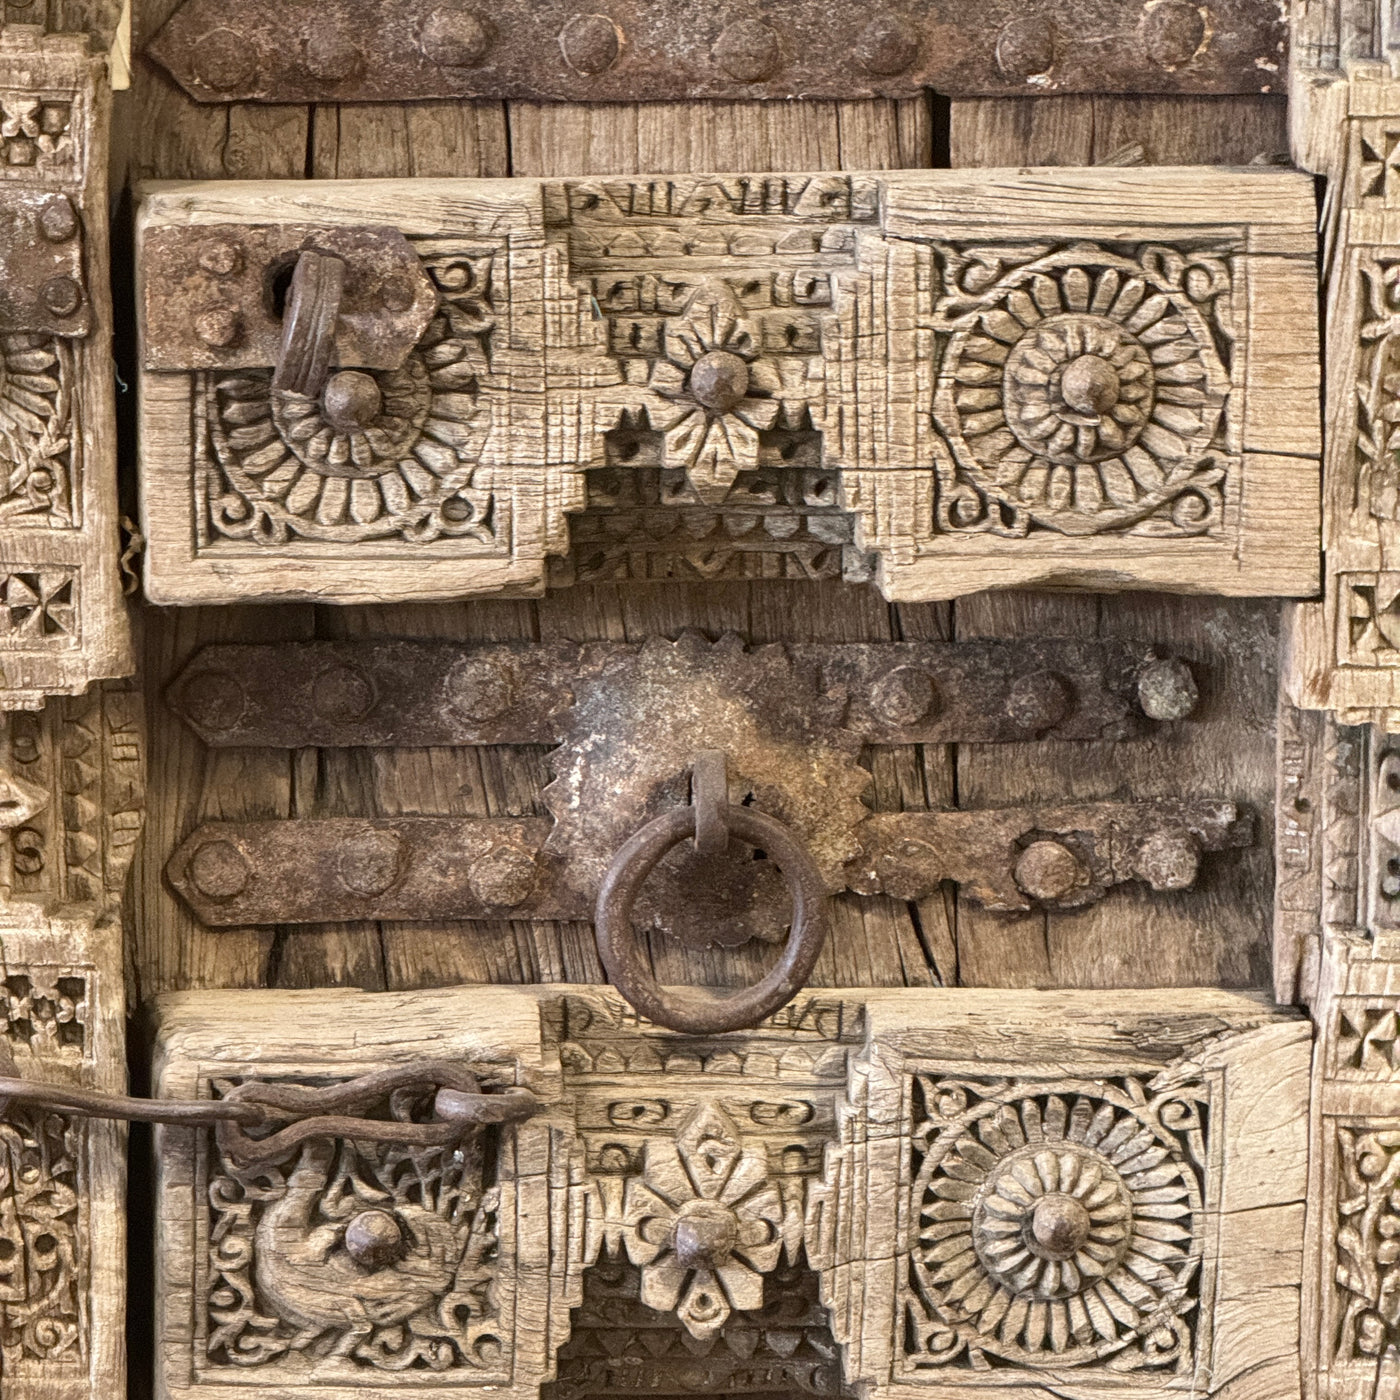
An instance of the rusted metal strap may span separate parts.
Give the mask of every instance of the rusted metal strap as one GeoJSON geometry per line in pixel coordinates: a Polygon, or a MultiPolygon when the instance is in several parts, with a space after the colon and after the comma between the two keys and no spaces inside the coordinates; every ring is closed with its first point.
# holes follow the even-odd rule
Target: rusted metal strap
{"type": "Polygon", "coordinates": [[[91,332],[91,309],[84,281],[82,224],[72,200],[62,192],[0,188],[0,332],[31,332],[70,338],[84,337],[91,332]]]}
{"type": "MultiPolygon", "coordinates": [[[[641,648],[617,644],[479,645],[395,640],[206,647],[170,686],[166,702],[211,745],[273,748],[558,743],[568,735],[568,713],[581,682],[639,655],[641,648]]],[[[811,678],[832,719],[870,744],[1005,743],[1044,738],[1118,741],[1145,736],[1158,723],[1186,719],[1197,702],[1196,686],[1188,667],[1177,658],[1158,658],[1146,643],[1061,641],[989,641],[786,645],[794,665],[811,678]]]]}
{"type": "Polygon", "coordinates": [[[250,1081],[233,1086],[222,1100],[167,1100],[136,1098],[9,1076],[0,1078],[0,1105],[35,1104],[75,1116],[182,1126],[215,1126],[221,1148],[243,1166],[278,1160],[309,1137],[329,1137],[421,1147],[442,1146],[457,1140],[475,1127],[520,1121],[536,1112],[537,1102],[531,1091],[514,1085],[488,1091],[475,1073],[463,1065],[445,1062],[416,1062],[368,1074],[339,1084],[317,1087],[250,1081]],[[383,1119],[360,1116],[378,1100],[398,1095],[400,1104],[432,1094],[431,1117],[423,1122],[406,1116],[383,1119]]]}
{"type": "Polygon", "coordinates": [[[688,0],[596,0],[593,9],[560,0],[186,0],[146,48],[195,100],[210,102],[353,102],[464,98],[588,101],[906,97],[928,86],[955,97],[1028,93],[1244,93],[1278,91],[1286,59],[1287,27],[1279,0],[991,0],[973,7],[954,0],[879,0],[865,4],[786,0],[781,6],[743,0],[717,7],[688,0]]]}
{"type": "MultiPolygon", "coordinates": [[[[551,824],[547,819],[399,818],[208,822],[191,833],[166,866],[170,883],[203,923],[216,928],[362,920],[590,919],[593,894],[569,886],[567,863],[541,854],[551,824]]],[[[968,897],[998,911],[1081,906],[1102,897],[1110,886],[1139,879],[1164,892],[1193,885],[1202,854],[1247,846],[1253,841],[1253,820],[1230,801],[1202,799],[1088,803],[978,811],[909,812],[872,815],[855,830],[862,854],[847,867],[844,885],[861,893],[887,893],[910,899],[930,894],[945,880],[957,881],[968,897]]]]}

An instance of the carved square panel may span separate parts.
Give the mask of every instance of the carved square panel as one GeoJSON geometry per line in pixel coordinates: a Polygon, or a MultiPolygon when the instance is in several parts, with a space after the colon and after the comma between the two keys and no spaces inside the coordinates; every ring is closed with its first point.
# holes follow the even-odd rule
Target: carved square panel
{"type": "Polygon", "coordinates": [[[0,33],[0,327],[0,708],[38,708],[46,694],[80,694],[93,680],[125,675],[133,666],[120,577],[115,460],[115,419],[108,272],[106,175],[109,96],[104,62],[89,55],[85,36],[41,35],[37,27],[14,25],[0,33]]]}
{"type": "Polygon", "coordinates": [[[1284,173],[1112,169],[1080,171],[680,177],[558,182],[280,182],[151,187],[140,216],[143,329],[143,489],[150,597],[165,604],[291,598],[346,602],[539,592],[549,578],[836,572],[875,579],[890,599],[939,599],[998,585],[1042,583],[1304,596],[1317,588],[1319,441],[1312,192],[1308,182],[1284,173]],[[313,387],[279,388],[281,281],[303,254],[334,236],[345,269],[342,311],[326,339],[332,370],[313,387]],[[396,239],[394,283],[373,261],[396,239]]]}
{"type": "MultiPolygon", "coordinates": [[[[515,1397],[757,1391],[985,1397],[989,1390],[1027,1400],[1111,1391],[1116,1396],[1297,1394],[1309,1024],[1247,997],[1211,991],[1113,996],[864,990],[804,994],[754,1030],[705,1038],[655,1028],[606,988],[463,988],[410,994],[198,993],[163,999],[155,1079],[162,1095],[220,1097],[238,1083],[326,1085],[413,1060],[457,1061],[535,1090],[540,1116],[431,1153],[308,1136],[253,1168],[241,1167],[211,1130],[161,1130],[157,1303],[161,1395],[227,1393],[232,1386],[337,1397],[396,1384],[438,1395],[478,1386],[515,1397]],[[397,1252],[370,1259],[357,1236],[385,1214],[397,1222],[397,1252]]],[[[374,1117],[422,1111],[388,1103],[370,1106],[374,1117]]]]}
{"type": "MultiPolygon", "coordinates": [[[[125,1389],[126,1202],[125,1125],[84,1119],[32,1105],[13,1105],[0,1113],[0,1359],[6,1396],[19,1400],[105,1400],[125,1389]]],[[[14,1063],[2,1072],[63,1085],[121,1093],[125,1090],[125,1019],[120,926],[70,917],[45,917],[36,907],[14,902],[0,911],[0,1048],[14,1063]]]]}

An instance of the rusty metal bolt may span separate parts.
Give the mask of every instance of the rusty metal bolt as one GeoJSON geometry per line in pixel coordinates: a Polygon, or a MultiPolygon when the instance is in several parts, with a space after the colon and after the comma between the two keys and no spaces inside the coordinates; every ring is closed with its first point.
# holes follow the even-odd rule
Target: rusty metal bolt
{"type": "Polygon", "coordinates": [[[1199,691],[1191,671],[1185,662],[1176,658],[1154,660],[1143,669],[1138,678],[1137,689],[1140,706],[1148,717],[1157,721],[1172,721],[1184,719],[1194,712],[1199,699],[1199,691]]]}
{"type": "Polygon", "coordinates": [[[873,687],[870,698],[871,709],[879,718],[892,725],[903,727],[915,724],[936,709],[938,697],[935,682],[927,670],[914,666],[898,666],[882,677],[873,687]]]}
{"type": "Polygon", "coordinates": [[[610,68],[618,58],[623,40],[623,33],[608,15],[594,13],[588,14],[579,13],[570,18],[563,27],[559,36],[560,49],[566,62],[578,73],[588,76],[599,74],[610,68]]]}
{"type": "Polygon", "coordinates": [[[700,356],[691,369],[689,384],[691,394],[704,407],[718,413],[728,413],[739,405],[748,393],[749,383],[749,368],[744,360],[732,352],[721,350],[711,350],[700,356]]]}
{"type": "Polygon", "coordinates": [[[402,838],[397,832],[382,830],[368,830],[351,836],[342,843],[336,862],[336,873],[341,883],[350,893],[367,898],[381,896],[396,883],[402,873],[403,861],[402,838]]]}
{"type": "Polygon", "coordinates": [[[345,1229],[344,1242],[347,1253],[362,1267],[374,1271],[390,1266],[401,1258],[405,1249],[403,1230],[395,1216],[389,1210],[371,1209],[359,1213],[351,1219],[345,1229]]]}
{"type": "Polygon", "coordinates": [[[78,231],[78,218],[72,202],[66,194],[55,194],[45,202],[38,221],[41,234],[47,241],[55,243],[64,242],[72,238],[78,231]]]}
{"type": "Polygon", "coordinates": [[[337,82],[348,78],[361,67],[362,57],[359,47],[352,35],[339,27],[316,25],[305,41],[302,60],[304,68],[313,78],[327,82],[337,82]]]}
{"type": "Polygon", "coordinates": [[[1038,900],[1052,902],[1060,900],[1087,884],[1089,873],[1078,856],[1061,842],[1049,839],[1033,841],[1019,856],[1014,873],[1017,885],[1028,895],[1038,900]]]}
{"type": "Polygon", "coordinates": [[[257,62],[257,51],[244,36],[229,28],[221,27],[205,33],[193,46],[195,75],[200,82],[217,91],[229,91],[243,86],[253,73],[257,62]]]}
{"type": "Polygon", "coordinates": [[[493,41],[493,33],[488,23],[473,9],[443,4],[433,10],[424,21],[419,38],[419,47],[426,57],[444,67],[471,68],[478,66],[485,60],[493,41]]]}
{"type": "Polygon", "coordinates": [[[235,727],[247,709],[247,694],[241,681],[231,671],[217,669],[198,672],[190,677],[180,688],[178,706],[195,726],[213,732],[224,732],[235,727]]]}
{"type": "Polygon", "coordinates": [[[213,275],[222,277],[231,276],[241,271],[243,264],[243,256],[241,248],[235,243],[225,239],[210,239],[201,246],[198,256],[198,264],[201,269],[213,275]]]}
{"type": "Polygon", "coordinates": [[[1161,66],[1171,69],[1187,63],[1197,54],[1207,37],[1206,22],[1202,7],[1183,0],[1150,0],[1144,11],[1141,29],[1143,48],[1148,57],[1161,66]]]}
{"type": "Polygon", "coordinates": [[[365,428],[379,416],[383,405],[383,396],[378,382],[372,374],[357,370],[342,370],[332,375],[327,381],[321,396],[321,405],[324,418],[337,431],[350,432],[365,428]]]}
{"type": "Polygon", "coordinates": [[[375,706],[377,699],[376,689],[371,678],[360,668],[345,664],[337,664],[326,668],[314,679],[311,690],[311,703],[314,713],[320,718],[332,723],[352,723],[363,719],[375,706]]]}
{"type": "Polygon", "coordinates": [[[1194,836],[1188,831],[1163,830],[1152,834],[1143,841],[1136,862],[1137,873],[1156,891],[1162,892],[1187,889],[1193,886],[1199,872],[1200,860],[1199,846],[1194,836]]]}
{"type": "Polygon", "coordinates": [[[1024,16],[1005,23],[998,36],[995,49],[998,66],[1008,78],[1027,80],[1048,73],[1054,66],[1057,57],[1058,35],[1053,23],[1043,17],[1024,16]]]}
{"type": "Polygon", "coordinates": [[[888,17],[874,20],[864,31],[857,42],[855,54],[858,63],[868,72],[879,75],[891,75],[906,71],[917,60],[919,49],[919,36],[912,26],[900,18],[888,17]]]}
{"type": "Polygon", "coordinates": [[[714,60],[732,77],[743,82],[756,82],[771,76],[782,63],[782,51],[778,36],[768,24],[756,19],[746,19],[729,24],[720,34],[713,49],[714,60]]]}
{"type": "Polygon", "coordinates": [[[383,282],[380,289],[380,301],[384,308],[394,314],[410,310],[416,299],[416,287],[414,283],[401,278],[390,278],[383,282]]]}
{"type": "Polygon", "coordinates": [[[47,280],[41,290],[41,300],[46,309],[56,317],[67,317],[76,313],[82,304],[83,294],[81,286],[74,278],[67,276],[60,276],[47,280]]]}
{"type": "Polygon", "coordinates": [[[249,861],[232,841],[218,839],[202,843],[191,857],[186,871],[196,890],[210,900],[223,901],[233,899],[245,890],[253,874],[249,861]]]}
{"type": "Polygon", "coordinates": [[[201,342],[214,349],[227,349],[235,345],[241,337],[243,325],[241,315],[235,307],[210,307],[196,316],[193,325],[195,334],[201,342]]]}
{"type": "Polygon", "coordinates": [[[1038,735],[1061,723],[1074,709],[1075,694],[1068,680],[1057,672],[1042,670],[1019,677],[1013,684],[1005,703],[1005,712],[1014,725],[1027,733],[1038,735]]]}
{"type": "Polygon", "coordinates": [[[529,851],[517,846],[503,844],[495,847],[479,859],[470,869],[468,881],[473,892],[485,905],[498,907],[510,907],[522,903],[533,891],[538,873],[534,858],[529,851]]]}

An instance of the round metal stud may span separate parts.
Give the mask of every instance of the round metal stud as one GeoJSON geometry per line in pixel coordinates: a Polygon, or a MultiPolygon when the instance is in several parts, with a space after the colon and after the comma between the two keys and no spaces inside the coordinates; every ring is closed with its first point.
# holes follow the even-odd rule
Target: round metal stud
{"type": "Polygon", "coordinates": [[[559,36],[560,49],[566,62],[578,73],[589,77],[604,72],[615,63],[620,53],[623,39],[622,32],[609,16],[602,14],[575,14],[564,25],[559,36]]]}
{"type": "Polygon", "coordinates": [[[192,855],[187,868],[188,877],[199,893],[211,900],[222,901],[233,899],[245,890],[253,874],[249,861],[233,842],[221,839],[203,842],[192,855]]]}
{"type": "Polygon", "coordinates": [[[721,32],[713,50],[713,56],[721,68],[732,77],[742,82],[756,82],[770,77],[782,63],[782,48],[777,34],[768,24],[754,18],[733,22],[721,32]]]}

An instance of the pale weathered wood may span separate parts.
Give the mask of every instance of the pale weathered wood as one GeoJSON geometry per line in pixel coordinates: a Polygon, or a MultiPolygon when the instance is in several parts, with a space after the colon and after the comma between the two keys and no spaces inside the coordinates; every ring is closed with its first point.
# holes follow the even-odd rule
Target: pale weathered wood
{"type": "MultiPolygon", "coordinates": [[[[637,1366],[685,1364],[690,1389],[728,1394],[734,1359],[797,1376],[839,1355],[845,1384],[875,1396],[986,1395],[980,1364],[995,1359],[996,1392],[1031,1400],[1121,1387],[1164,1400],[1188,1383],[1201,1395],[1297,1394],[1309,1027],[1305,1019],[1255,999],[1218,992],[1081,995],[857,990],[809,995],[751,1031],[699,1041],[655,1029],[601,988],[431,990],[410,994],[187,993],[158,1003],[157,1084],[162,1095],[220,1097],[232,1081],[339,1082],[392,1065],[444,1058],[540,1095],[541,1116],[481,1140],[499,1209],[476,1214],[470,1150],[420,1198],[390,1149],[311,1138],[255,1168],[242,1168],[201,1129],[161,1129],[158,1211],[158,1393],[169,1398],[219,1386],[241,1348],[242,1376],[283,1393],[355,1394],[366,1382],[389,1385],[396,1361],[432,1350],[436,1374],[418,1383],[435,1395],[475,1383],[527,1400],[547,1371],[587,1394],[642,1388],[637,1366]],[[762,1308],[783,1292],[788,1322],[807,1268],[819,1275],[820,1303],[804,1323],[812,1348],[786,1347],[762,1308]],[[377,1210],[401,1230],[400,1250],[373,1266],[353,1262],[377,1210]],[[588,1305],[590,1278],[607,1245],[611,1303],[601,1318],[588,1305]],[[616,1340],[644,1306],[648,1350],[620,1360],[616,1340]],[[1086,1230],[1103,1243],[1090,1269],[1086,1230]],[[484,1331],[500,1340],[489,1351],[472,1347],[484,1331]],[[1087,1264],[1061,1276],[1059,1255],[1087,1264]],[[397,1305],[409,1328],[383,1321],[397,1305]]],[[[418,1171],[435,1171],[436,1154],[417,1154],[418,1171]]]]}
{"type": "MultiPolygon", "coordinates": [[[[1290,175],[1119,169],[1068,172],[818,177],[545,185],[429,182],[151,186],[143,202],[137,255],[144,287],[142,447],[148,595],[160,602],[299,599],[347,602],[539,591],[547,557],[568,549],[566,514],[585,508],[582,473],[610,465],[609,434],[643,415],[662,439],[660,466],[684,469],[696,505],[721,506],[738,473],[759,468],[765,432],[809,415],[886,597],[920,602],[1029,581],[1248,594],[1309,593],[1316,585],[1316,424],[1305,389],[1315,374],[1310,189],[1290,175]],[[159,285],[172,237],[246,225],[371,223],[388,212],[410,238],[436,237],[425,258],[473,258],[481,283],[443,296],[492,328],[472,336],[436,319],[426,332],[435,378],[411,359],[399,390],[432,425],[402,431],[383,397],[398,380],[358,378],[377,397],[359,434],[314,397],[284,404],[235,338],[226,354],[197,345],[201,374],[170,373],[191,352],[160,339],[178,334],[159,285]],[[745,291],[711,267],[706,242],[742,259],[756,287],[745,291]],[[364,478],[347,482],[332,459],[351,450],[367,455],[364,478]],[[668,299],[647,290],[659,268],[686,288],[668,299]],[[923,282],[938,285],[931,312],[919,299],[923,282]],[[735,383],[704,388],[721,367],[735,383]]],[[[203,296],[223,306],[231,292],[210,279],[203,296]]]]}

